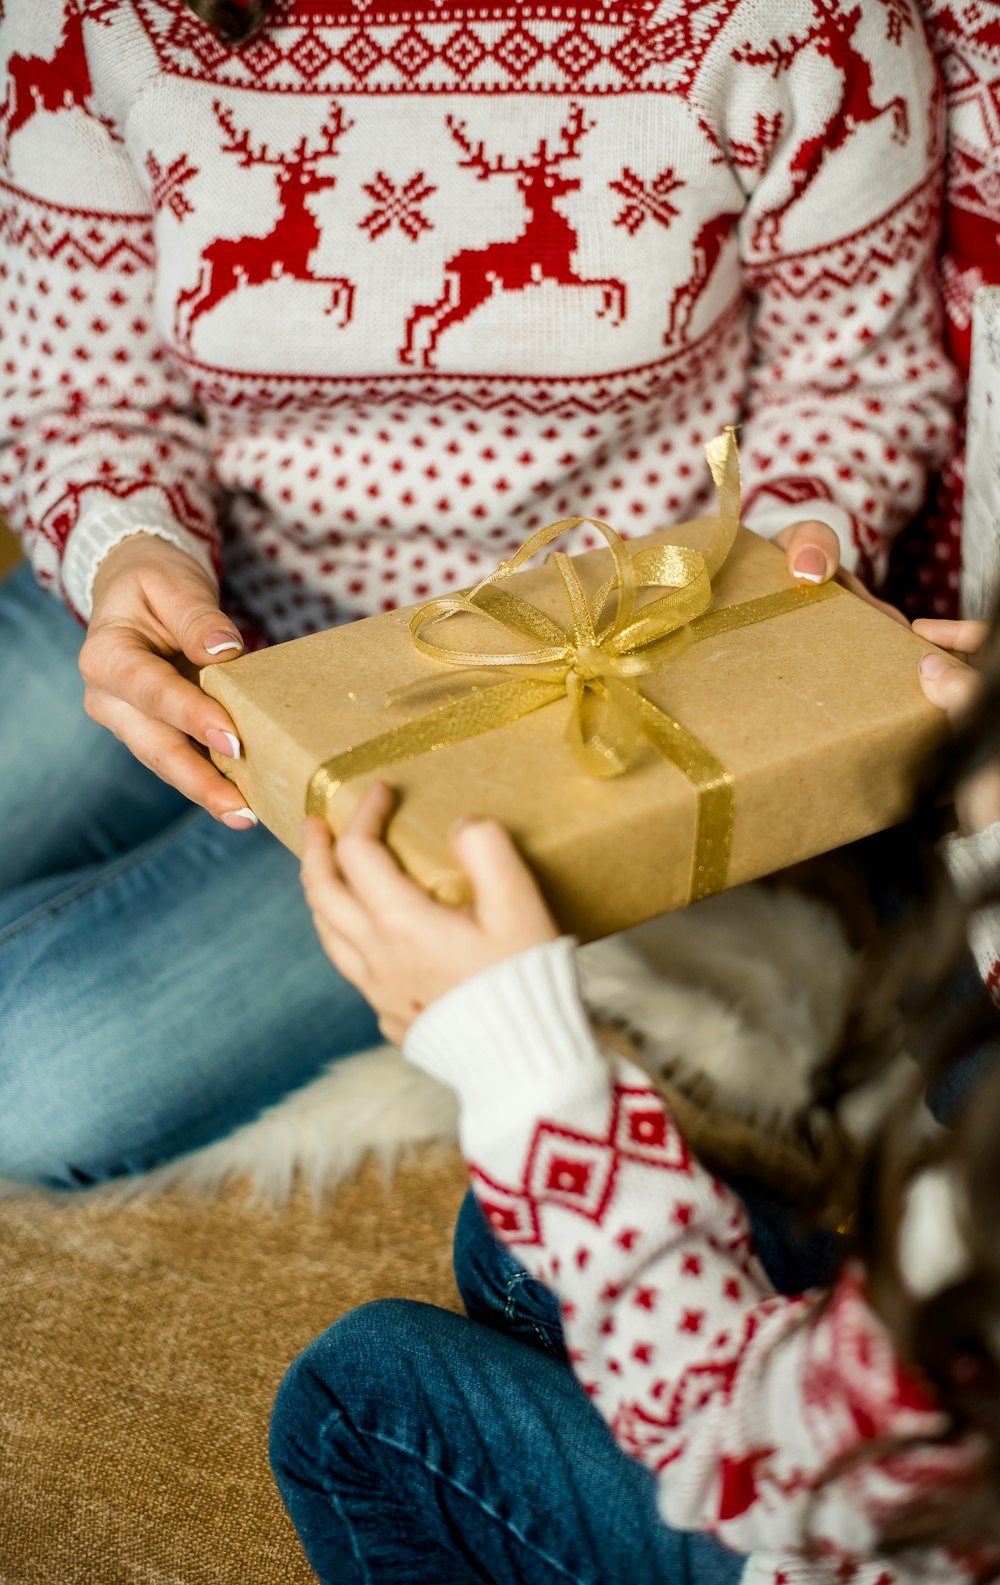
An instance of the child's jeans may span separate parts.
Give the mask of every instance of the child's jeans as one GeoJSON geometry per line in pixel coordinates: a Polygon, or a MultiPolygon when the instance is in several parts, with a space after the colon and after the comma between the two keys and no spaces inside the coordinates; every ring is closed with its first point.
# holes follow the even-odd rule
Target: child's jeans
{"type": "Polygon", "coordinates": [[[311,1565],[324,1585],[635,1585],[739,1585],[746,1562],[707,1536],[673,1531],[658,1516],[653,1475],[621,1452],[564,1359],[557,1305],[544,1288],[526,1277],[469,1200],[460,1216],[456,1239],[456,1276],[473,1320],[413,1302],[379,1301],[352,1312],[319,1337],[293,1364],[280,1388],[270,1427],[272,1468],[311,1565]]]}
{"type": "Polygon", "coordinates": [[[85,717],[77,661],[83,629],[23,568],[0,584],[0,1177],[69,1188],[144,1169],[228,1132],[315,1075],[329,1059],[378,1041],[375,1017],[361,997],[336,974],[320,948],[301,894],[295,859],[261,828],[244,834],[227,830],[145,769],[112,735],[85,717]]]}
{"type": "MultiPolygon", "coordinates": [[[[738,1585],[746,1563],[707,1536],[672,1531],[657,1515],[654,1477],[620,1451],[566,1362],[558,1302],[550,1291],[527,1274],[493,1234],[470,1192],[460,1210],[455,1237],[455,1274],[470,1319],[406,1301],[381,1301],[346,1315],[297,1358],[283,1381],[272,1417],[271,1454],[275,1478],[312,1566],[323,1585],[544,1585],[560,1580],[572,1585],[738,1585]]],[[[837,1239],[829,1233],[798,1237],[790,1214],[764,1196],[743,1191],[758,1254],[776,1290],[793,1294],[828,1282],[836,1265],[837,1239]]],[[[938,1102],[945,1120],[997,1054],[995,1042],[978,1052],[938,1102]]],[[[983,994],[972,982],[962,987],[962,998],[983,994]]]]}

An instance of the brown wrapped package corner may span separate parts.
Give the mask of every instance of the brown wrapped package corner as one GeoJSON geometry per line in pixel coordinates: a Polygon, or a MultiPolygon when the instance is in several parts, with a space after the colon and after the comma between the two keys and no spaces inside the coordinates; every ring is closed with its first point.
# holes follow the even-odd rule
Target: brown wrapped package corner
{"type": "MultiPolygon", "coordinates": [[[[906,815],[914,767],[943,732],[943,716],[925,701],[918,684],[917,660],[934,647],[843,589],[829,598],[766,621],[697,642],[661,670],[639,678],[642,691],[701,740],[736,777],[729,885],[741,884],[890,826],[906,815]]],[[[683,774],[645,743],[633,768],[612,780],[593,779],[579,768],[563,738],[569,705],[561,699],[511,724],[390,767],[381,775],[400,795],[388,839],[401,863],[431,894],[455,903],[467,895],[446,840],[453,820],[464,814],[491,816],[507,826],[537,874],[561,927],[587,941],[684,905],[689,898],[697,793],[683,774]]],[[[230,711],[245,749],[238,763],[213,756],[261,820],[288,848],[299,851],[307,787],[320,763],[466,692],[478,674],[444,667],[414,651],[407,612],[401,609],[204,669],[201,685],[230,711]],[[385,697],[417,678],[429,686],[388,707],[385,697]]],[[[780,550],[742,528],[713,588],[713,610],[793,586],[780,550]]],[[[566,618],[564,589],[551,563],[517,574],[504,585],[561,622],[566,618]]],[[[701,519],[628,545],[669,542],[704,549],[713,520],[701,519]]],[[[611,564],[606,551],[592,551],[573,559],[588,593],[599,588],[611,564]]],[[[346,782],[334,799],[331,824],[340,830],[373,775],[346,782]]]]}

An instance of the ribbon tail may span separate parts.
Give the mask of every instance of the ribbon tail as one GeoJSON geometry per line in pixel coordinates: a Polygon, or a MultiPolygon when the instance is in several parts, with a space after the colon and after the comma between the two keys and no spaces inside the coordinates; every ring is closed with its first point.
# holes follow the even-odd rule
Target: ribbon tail
{"type": "Polygon", "coordinates": [[[732,549],[740,519],[742,499],[742,485],[736,431],[729,426],[723,433],[705,445],[704,449],[715,488],[717,500],[717,526],[710,545],[704,553],[709,579],[714,579],[732,549]]]}
{"type": "Polygon", "coordinates": [[[606,676],[587,683],[570,672],[567,691],[571,708],[566,730],[566,741],[578,764],[588,775],[597,779],[608,779],[623,774],[636,759],[643,730],[642,698],[633,680],[606,676]]]}
{"type": "Polygon", "coordinates": [[[643,732],[657,751],[677,767],[693,784],[697,794],[696,825],[688,899],[693,903],[726,888],[732,842],[735,801],[735,778],[723,763],[677,721],[667,715],[641,694],[643,732]]]}

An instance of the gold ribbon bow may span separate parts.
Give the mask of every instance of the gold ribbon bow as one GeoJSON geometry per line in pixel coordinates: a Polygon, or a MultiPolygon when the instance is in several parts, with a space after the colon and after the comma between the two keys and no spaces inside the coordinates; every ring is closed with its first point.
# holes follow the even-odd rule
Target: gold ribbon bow
{"type": "Polygon", "coordinates": [[[694,784],[698,798],[689,902],[725,887],[731,846],[734,800],[734,776],[697,738],[645,696],[637,679],[662,667],[697,640],[764,620],[836,592],[834,585],[790,589],[711,613],[712,580],[730,553],[739,523],[741,487],[735,432],[729,428],[705,448],[717,495],[717,523],[705,553],[669,544],[630,551],[615,532],[602,521],[571,516],[541,529],[470,591],[437,598],[415,610],[409,625],[417,652],[448,667],[513,672],[501,682],[474,683],[464,695],[341,753],[316,768],[307,791],[307,813],[328,818],[333,797],[345,781],[506,725],[565,696],[571,702],[566,737],[575,758],[590,776],[619,776],[633,763],[644,738],[694,784]],[[567,597],[570,621],[565,627],[500,585],[557,537],[586,522],[601,532],[614,559],[614,574],[589,598],[570,557],[558,551],[552,555],[567,597]],[[530,640],[529,649],[451,648],[425,638],[427,628],[459,616],[490,623],[508,639],[530,640]],[[641,604],[641,590],[667,591],[641,604]]]}

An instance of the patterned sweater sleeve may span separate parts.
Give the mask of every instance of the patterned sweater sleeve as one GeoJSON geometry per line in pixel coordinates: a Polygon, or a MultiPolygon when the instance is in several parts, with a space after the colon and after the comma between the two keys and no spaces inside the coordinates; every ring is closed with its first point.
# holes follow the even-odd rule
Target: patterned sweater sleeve
{"type": "Polygon", "coordinates": [[[728,59],[719,145],[747,199],[738,230],[743,279],[754,301],[755,354],[742,444],[748,525],[768,537],[802,517],[822,517],[837,531],[844,565],[876,583],[884,574],[891,540],[922,505],[929,474],[947,460],[955,444],[954,408],[961,395],[957,377],[943,351],[935,275],[943,110],[934,63],[913,6],[901,0],[891,5],[759,7],[761,37],[736,38],[728,59]]]}
{"type": "Polygon", "coordinates": [[[839,1555],[870,1556],[883,1514],[942,1472],[942,1455],[918,1449],[880,1463],[865,1462],[827,1485],[822,1480],[835,1461],[873,1437],[933,1431],[939,1422],[927,1400],[897,1361],[889,1339],[868,1306],[857,1271],[845,1274],[828,1302],[775,1295],[754,1253],[742,1204],[693,1159],[664,1104],[637,1068],[606,1059],[595,1045],[578,991],[573,943],[565,939],[520,955],[470,980],[432,1005],[411,1029],[405,1049],[411,1060],[457,1088],[462,1104],[461,1136],[476,1194],[494,1229],[531,1273],[557,1292],[574,1370],[623,1449],[657,1472],[663,1517],[677,1528],[710,1531],[738,1552],[777,1556],[803,1547],[808,1532],[839,1555]]]}
{"type": "MultiPolygon", "coordinates": [[[[81,619],[89,618],[93,578],[102,558],[117,542],[140,529],[173,542],[211,569],[217,552],[216,502],[210,453],[186,382],[164,353],[154,323],[154,242],[150,199],[127,157],[123,144],[93,103],[86,60],[80,50],[39,42],[40,27],[59,29],[59,8],[12,7],[0,23],[0,69],[11,85],[6,105],[0,196],[0,508],[20,537],[42,584],[58,592],[81,619]],[[45,162],[23,159],[18,117],[37,111],[39,93],[45,106],[76,106],[84,132],[71,144],[80,165],[81,208],[50,201],[45,162]]],[[[65,116],[50,159],[66,158],[65,116]]],[[[64,170],[59,170],[59,192],[68,191],[64,170]]]]}

